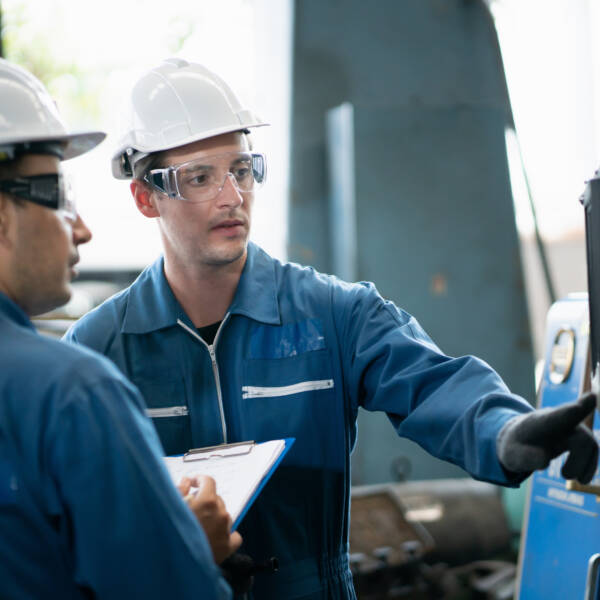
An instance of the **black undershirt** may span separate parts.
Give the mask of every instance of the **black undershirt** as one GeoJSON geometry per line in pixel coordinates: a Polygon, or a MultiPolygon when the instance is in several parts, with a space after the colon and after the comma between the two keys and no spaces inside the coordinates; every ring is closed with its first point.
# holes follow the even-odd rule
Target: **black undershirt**
{"type": "Polygon", "coordinates": [[[217,332],[220,325],[222,321],[220,321],[207,326],[197,328],[198,333],[202,338],[208,345],[212,345],[217,332]]]}

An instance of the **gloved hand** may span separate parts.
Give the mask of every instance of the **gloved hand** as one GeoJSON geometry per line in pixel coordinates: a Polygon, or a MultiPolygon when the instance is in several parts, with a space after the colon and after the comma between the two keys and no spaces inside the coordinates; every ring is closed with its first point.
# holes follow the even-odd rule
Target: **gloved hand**
{"type": "Polygon", "coordinates": [[[224,578],[229,584],[235,596],[243,595],[249,592],[252,587],[254,580],[254,575],[258,573],[268,572],[273,573],[278,571],[278,560],[274,557],[261,562],[254,561],[250,556],[240,553],[234,553],[219,565],[224,578]]]}
{"type": "Polygon", "coordinates": [[[220,565],[221,572],[224,578],[229,584],[235,596],[247,594],[250,590],[253,584],[254,578],[254,561],[250,556],[239,553],[234,553],[226,559],[220,565]]]}
{"type": "Polygon", "coordinates": [[[569,455],[560,472],[565,479],[576,479],[583,483],[587,483],[594,477],[598,460],[598,445],[591,430],[580,422],[593,411],[596,405],[596,396],[590,393],[573,402],[554,408],[545,408],[515,417],[505,424],[498,435],[496,443],[498,459],[505,469],[516,474],[522,474],[546,468],[552,459],[566,451],[569,455]]]}

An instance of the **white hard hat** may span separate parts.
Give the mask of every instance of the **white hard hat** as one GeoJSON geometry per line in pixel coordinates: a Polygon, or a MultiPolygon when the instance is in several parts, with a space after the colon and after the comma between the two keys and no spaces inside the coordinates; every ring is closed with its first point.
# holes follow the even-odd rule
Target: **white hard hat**
{"type": "Polygon", "coordinates": [[[55,103],[41,82],[22,67],[0,58],[0,158],[11,158],[20,147],[28,148],[32,144],[57,142],[62,145],[62,159],[68,159],[77,156],[93,148],[104,139],[105,133],[97,131],[93,132],[69,133],[57,110],[55,103]]]}
{"type": "Polygon", "coordinates": [[[231,89],[222,79],[202,65],[171,57],[144,74],[133,87],[124,110],[122,133],[112,160],[112,171],[115,178],[124,179],[132,177],[134,164],[151,153],[166,150],[215,136],[268,124],[249,110],[245,109],[231,89]]]}

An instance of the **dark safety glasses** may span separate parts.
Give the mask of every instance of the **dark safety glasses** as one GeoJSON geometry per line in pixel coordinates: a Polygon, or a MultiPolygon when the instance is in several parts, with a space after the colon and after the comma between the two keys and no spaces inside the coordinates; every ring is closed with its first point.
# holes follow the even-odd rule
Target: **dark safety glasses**
{"type": "Polygon", "coordinates": [[[8,180],[0,180],[0,191],[7,193],[51,209],[59,211],[65,218],[75,221],[77,217],[77,213],[73,196],[69,182],[62,174],[55,173],[30,176],[23,176],[8,180]]]}

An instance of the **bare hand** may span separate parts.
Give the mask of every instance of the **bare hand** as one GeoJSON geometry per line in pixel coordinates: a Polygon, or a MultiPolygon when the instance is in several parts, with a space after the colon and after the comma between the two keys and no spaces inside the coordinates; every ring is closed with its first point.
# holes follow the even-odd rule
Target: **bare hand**
{"type": "Polygon", "coordinates": [[[216,492],[216,485],[214,479],[208,476],[199,476],[195,478],[184,478],[177,487],[184,497],[184,499],[202,526],[210,544],[215,562],[219,564],[239,548],[242,542],[242,536],[237,532],[230,533],[232,522],[231,518],[225,507],[223,500],[216,492]],[[192,487],[199,489],[193,493],[189,494],[192,487]]]}

